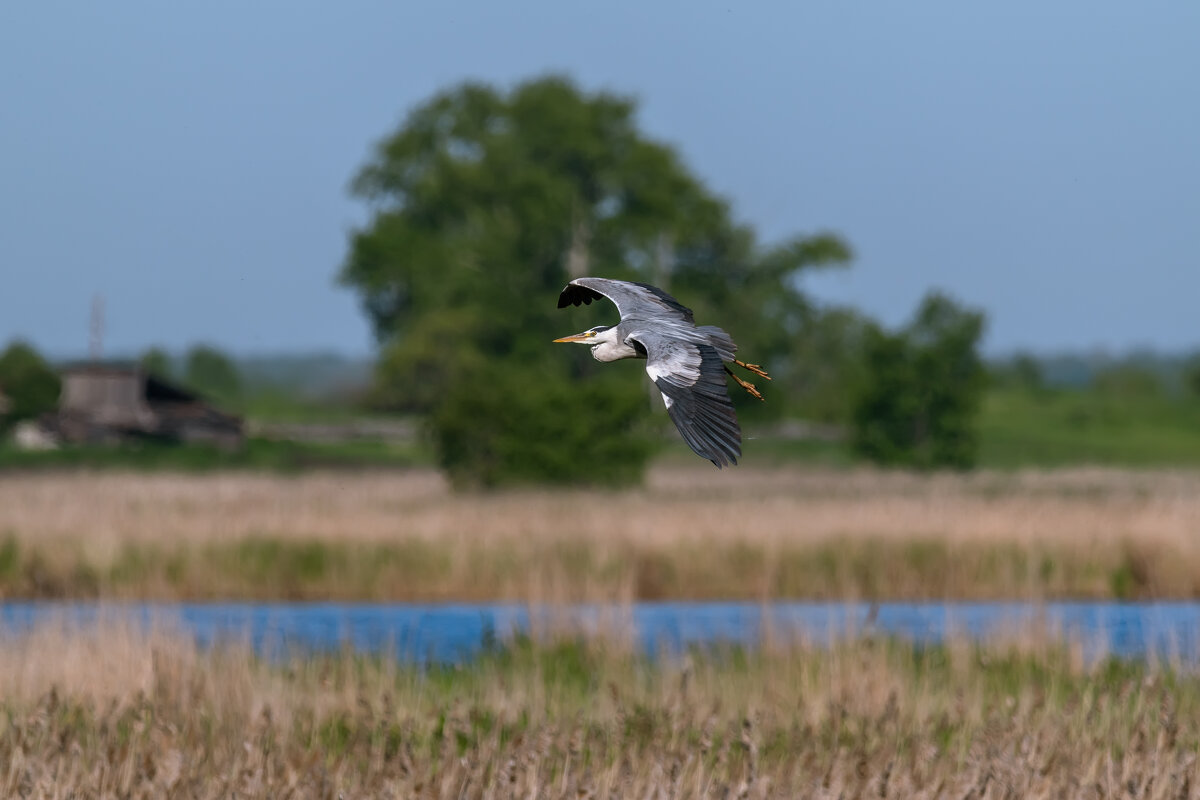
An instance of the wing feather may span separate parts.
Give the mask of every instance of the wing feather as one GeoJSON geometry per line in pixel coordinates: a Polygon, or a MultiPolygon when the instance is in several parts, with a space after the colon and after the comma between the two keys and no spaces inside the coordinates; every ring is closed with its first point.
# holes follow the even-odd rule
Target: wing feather
{"type": "Polygon", "coordinates": [[[663,290],[648,284],[593,277],[573,279],[561,292],[557,306],[562,309],[568,305],[580,306],[601,298],[607,298],[615,304],[623,320],[648,315],[661,318],[665,313],[693,325],[693,312],[663,290]]]}
{"type": "Polygon", "coordinates": [[[647,351],[647,372],[663,396],[668,414],[684,440],[694,452],[720,467],[736,464],[741,454],[741,436],[735,410],[728,394],[721,354],[713,346],[664,338],[651,332],[640,332],[632,335],[647,351]]]}

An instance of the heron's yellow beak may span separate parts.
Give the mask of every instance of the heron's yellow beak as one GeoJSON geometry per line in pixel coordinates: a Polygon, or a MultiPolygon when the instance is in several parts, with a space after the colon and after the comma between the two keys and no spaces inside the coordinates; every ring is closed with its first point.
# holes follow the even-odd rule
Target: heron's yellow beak
{"type": "Polygon", "coordinates": [[[576,334],[560,338],[553,340],[553,343],[578,342],[585,341],[590,338],[588,331],[584,333],[576,334]]]}

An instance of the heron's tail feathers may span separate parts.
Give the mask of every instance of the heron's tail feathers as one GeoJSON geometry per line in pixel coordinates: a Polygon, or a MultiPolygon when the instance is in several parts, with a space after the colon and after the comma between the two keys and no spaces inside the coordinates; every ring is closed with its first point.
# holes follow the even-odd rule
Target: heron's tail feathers
{"type": "Polygon", "coordinates": [[[724,362],[734,361],[737,347],[729,334],[719,327],[707,325],[697,327],[696,331],[702,335],[706,343],[714,347],[724,362]]]}

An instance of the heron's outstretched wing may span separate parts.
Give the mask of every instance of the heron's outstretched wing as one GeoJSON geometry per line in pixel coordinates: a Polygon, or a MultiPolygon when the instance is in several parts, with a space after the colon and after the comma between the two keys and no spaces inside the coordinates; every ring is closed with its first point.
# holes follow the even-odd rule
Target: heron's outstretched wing
{"type": "Polygon", "coordinates": [[[622,319],[637,318],[660,319],[665,317],[678,319],[689,324],[693,323],[693,312],[659,288],[647,284],[591,277],[573,279],[561,292],[557,307],[562,308],[571,305],[589,304],[594,300],[606,297],[616,305],[622,319]]]}
{"type": "Polygon", "coordinates": [[[652,331],[637,331],[629,337],[645,348],[647,355],[647,372],[662,394],[669,415],[687,444],[699,455],[710,460],[718,467],[736,463],[741,454],[741,434],[733,404],[728,394],[723,361],[718,351],[713,346],[665,337],[652,331]]]}

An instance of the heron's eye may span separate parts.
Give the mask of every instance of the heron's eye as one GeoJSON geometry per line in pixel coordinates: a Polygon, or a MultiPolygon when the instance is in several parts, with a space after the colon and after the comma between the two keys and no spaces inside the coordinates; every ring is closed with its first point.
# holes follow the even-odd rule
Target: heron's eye
{"type": "Polygon", "coordinates": [[[590,338],[596,336],[596,332],[594,331],[590,331],[590,330],[586,332],[586,336],[590,338]]]}

